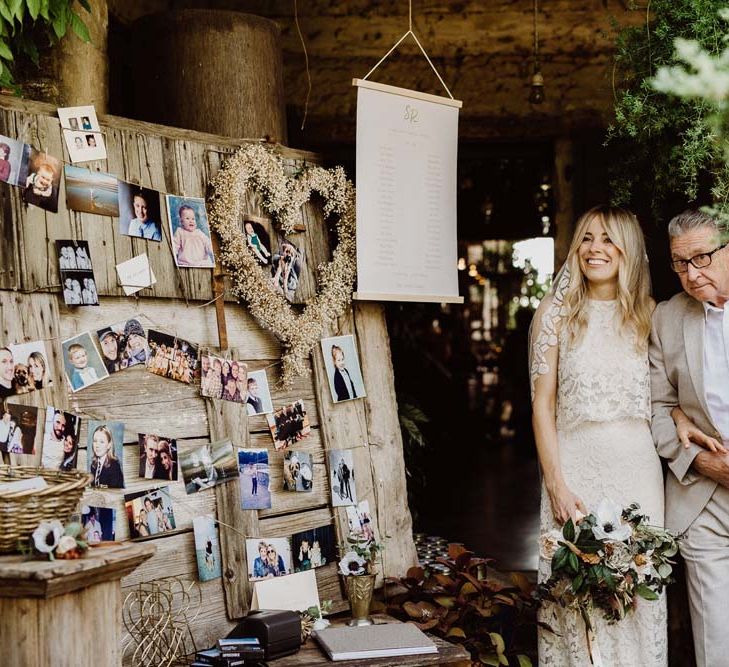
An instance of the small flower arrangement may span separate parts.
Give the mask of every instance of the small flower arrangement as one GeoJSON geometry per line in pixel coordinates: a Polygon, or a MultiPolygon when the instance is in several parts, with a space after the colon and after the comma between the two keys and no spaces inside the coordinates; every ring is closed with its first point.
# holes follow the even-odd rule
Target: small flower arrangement
{"type": "Polygon", "coordinates": [[[345,552],[339,562],[339,572],[344,576],[359,576],[375,574],[375,565],[377,556],[384,548],[383,544],[376,541],[370,538],[366,538],[360,534],[352,534],[347,539],[347,544],[339,548],[341,552],[345,552]]]}
{"type": "Polygon", "coordinates": [[[632,611],[640,598],[651,601],[658,599],[665,586],[672,582],[672,559],[678,551],[676,539],[669,531],[648,524],[648,517],[640,513],[640,506],[634,503],[623,509],[608,499],[603,499],[596,510],[575,522],[568,520],[560,531],[552,531],[540,537],[540,552],[542,557],[551,559],[551,577],[537,588],[537,597],[540,602],[549,601],[580,612],[585,624],[589,647],[593,642],[593,628],[590,616],[592,609],[598,609],[609,622],[619,621],[632,611]]]}
{"type": "Polygon", "coordinates": [[[82,538],[83,528],[81,524],[77,522],[70,523],[65,526],[58,520],[41,522],[32,534],[32,541],[35,552],[47,556],[49,560],[60,559],[78,559],[88,548],[88,543],[82,538]]]}

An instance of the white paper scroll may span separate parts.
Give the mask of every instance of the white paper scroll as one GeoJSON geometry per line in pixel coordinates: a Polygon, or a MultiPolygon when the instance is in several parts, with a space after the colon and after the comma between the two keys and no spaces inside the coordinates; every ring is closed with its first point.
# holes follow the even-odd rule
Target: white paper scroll
{"type": "Polygon", "coordinates": [[[460,101],[355,79],[358,90],[357,121],[357,249],[358,283],[355,298],[362,300],[438,302],[463,302],[458,295],[456,203],[458,118],[460,101]]]}

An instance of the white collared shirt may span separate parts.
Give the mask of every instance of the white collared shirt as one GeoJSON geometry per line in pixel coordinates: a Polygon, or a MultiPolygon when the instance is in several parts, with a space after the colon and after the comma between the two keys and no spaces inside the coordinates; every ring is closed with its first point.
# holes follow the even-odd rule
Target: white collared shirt
{"type": "Polygon", "coordinates": [[[720,309],[704,302],[705,318],[704,349],[704,374],[705,396],[711,420],[720,433],[725,443],[729,441],[729,308],[720,309]]]}

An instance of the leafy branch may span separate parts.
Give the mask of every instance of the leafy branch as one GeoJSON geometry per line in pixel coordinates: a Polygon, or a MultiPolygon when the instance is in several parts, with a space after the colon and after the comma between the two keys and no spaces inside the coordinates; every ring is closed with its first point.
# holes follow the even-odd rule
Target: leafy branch
{"type": "Polygon", "coordinates": [[[91,42],[87,25],[73,7],[77,2],[87,13],[92,11],[88,0],[0,0],[0,87],[17,89],[14,73],[18,58],[27,58],[38,67],[39,61],[39,46],[52,45],[58,43],[67,33],[70,28],[83,42],[91,42]]]}

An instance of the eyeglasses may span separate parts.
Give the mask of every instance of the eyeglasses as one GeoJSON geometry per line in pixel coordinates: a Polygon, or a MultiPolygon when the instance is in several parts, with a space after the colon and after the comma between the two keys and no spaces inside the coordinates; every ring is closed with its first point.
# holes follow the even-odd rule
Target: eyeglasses
{"type": "Polygon", "coordinates": [[[712,251],[705,253],[698,254],[687,260],[681,259],[672,261],[670,264],[673,271],[677,273],[683,273],[687,271],[689,263],[695,268],[699,269],[707,267],[711,264],[713,255],[720,250],[726,247],[728,243],[726,243],[719,246],[712,251]]]}

